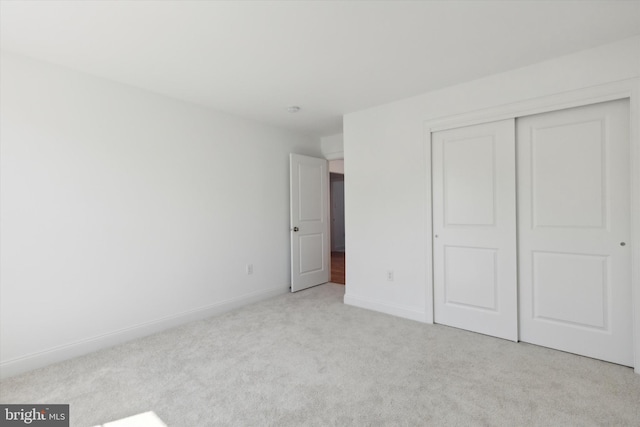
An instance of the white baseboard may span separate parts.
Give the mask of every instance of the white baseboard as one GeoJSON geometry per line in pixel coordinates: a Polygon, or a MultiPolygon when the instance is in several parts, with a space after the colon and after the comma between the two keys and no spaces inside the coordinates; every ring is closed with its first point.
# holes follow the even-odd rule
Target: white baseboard
{"type": "Polygon", "coordinates": [[[281,287],[275,288],[264,291],[260,291],[168,316],[158,319],[89,338],[51,348],[38,352],[0,362],[0,379],[6,378],[35,369],[83,355],[172,328],[189,322],[217,315],[250,304],[289,292],[289,285],[281,287]]]}
{"type": "Polygon", "coordinates": [[[426,323],[431,323],[427,321],[425,312],[411,307],[402,306],[395,304],[391,304],[384,302],[347,294],[345,294],[344,299],[345,304],[388,314],[395,316],[426,323]]]}

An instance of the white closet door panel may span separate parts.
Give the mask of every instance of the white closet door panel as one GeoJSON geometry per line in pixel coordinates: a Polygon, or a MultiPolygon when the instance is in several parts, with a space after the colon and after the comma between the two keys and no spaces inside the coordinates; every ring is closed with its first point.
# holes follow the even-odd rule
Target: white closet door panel
{"type": "Polygon", "coordinates": [[[520,340],[630,366],[633,365],[631,304],[630,251],[626,244],[630,237],[629,113],[627,101],[616,101],[525,117],[517,120],[518,156],[518,207],[520,310],[520,340]]]}
{"type": "Polygon", "coordinates": [[[435,322],[512,340],[517,340],[517,293],[515,163],[515,137],[514,119],[433,133],[433,159],[434,305],[435,322]]]}

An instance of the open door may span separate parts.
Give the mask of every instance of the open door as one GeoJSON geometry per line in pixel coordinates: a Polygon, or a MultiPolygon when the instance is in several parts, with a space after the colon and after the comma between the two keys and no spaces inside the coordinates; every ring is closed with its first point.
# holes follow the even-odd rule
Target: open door
{"type": "Polygon", "coordinates": [[[324,159],[294,154],[290,154],[290,171],[291,267],[292,271],[291,284],[291,291],[294,292],[328,282],[330,277],[329,210],[328,184],[329,180],[328,162],[324,159]]]}

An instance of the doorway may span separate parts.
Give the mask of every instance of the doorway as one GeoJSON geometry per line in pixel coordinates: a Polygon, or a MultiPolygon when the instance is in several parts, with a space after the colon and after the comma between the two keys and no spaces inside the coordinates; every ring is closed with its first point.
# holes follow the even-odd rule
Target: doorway
{"type": "Polygon", "coordinates": [[[345,285],[346,281],[345,269],[346,257],[345,232],[344,203],[344,160],[332,160],[329,162],[330,176],[330,213],[331,235],[331,282],[345,285]]]}

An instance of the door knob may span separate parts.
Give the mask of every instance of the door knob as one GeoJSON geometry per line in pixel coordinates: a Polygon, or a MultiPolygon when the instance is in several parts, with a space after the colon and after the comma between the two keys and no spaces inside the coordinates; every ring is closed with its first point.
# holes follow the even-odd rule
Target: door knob
{"type": "Polygon", "coordinates": [[[298,232],[299,230],[300,229],[296,226],[294,226],[293,229],[294,232],[298,232]]]}
{"type": "Polygon", "coordinates": [[[620,245],[620,246],[624,246],[627,244],[625,242],[621,242],[620,245]]]}

